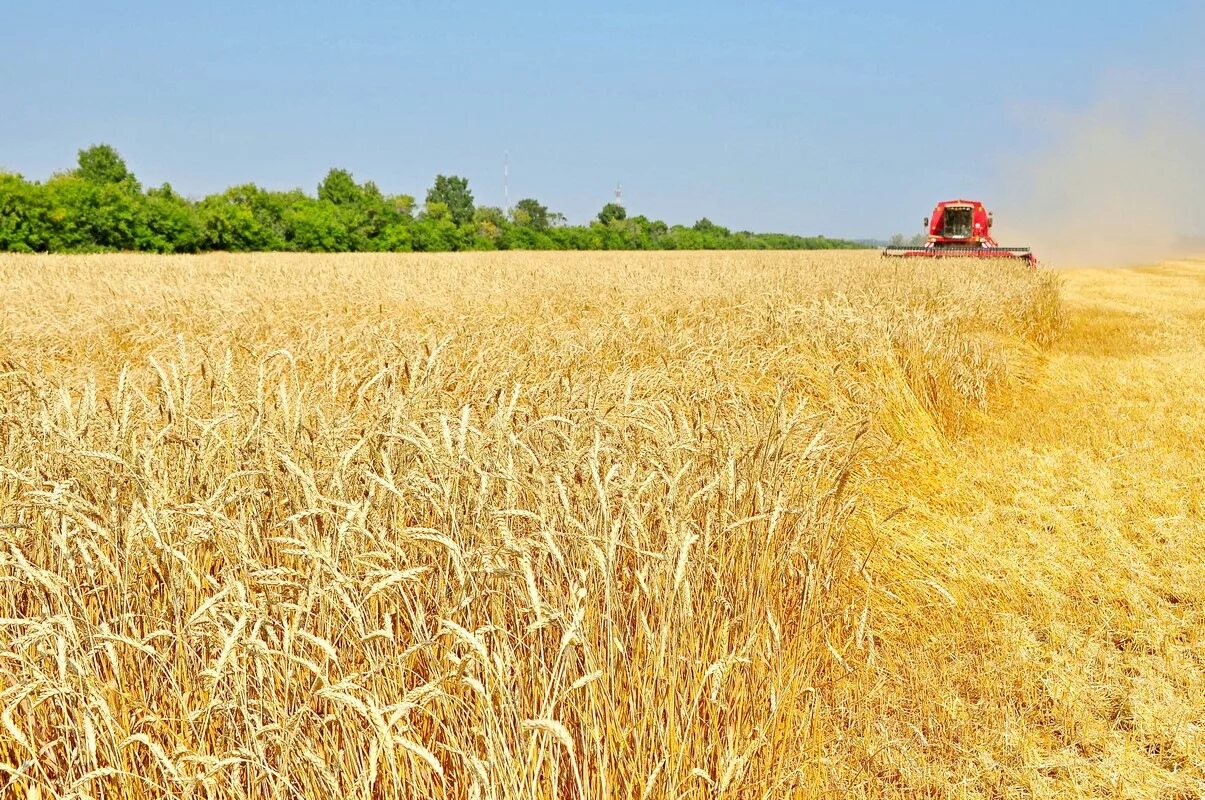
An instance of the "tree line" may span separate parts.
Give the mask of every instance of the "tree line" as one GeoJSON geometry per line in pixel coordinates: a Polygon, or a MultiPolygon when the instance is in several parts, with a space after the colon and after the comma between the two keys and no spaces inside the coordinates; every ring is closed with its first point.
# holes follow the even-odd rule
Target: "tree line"
{"type": "Polygon", "coordinates": [[[531,198],[520,200],[511,210],[476,205],[466,178],[438,175],[420,206],[412,195],[386,195],[371,181],[360,183],[345,169],[331,169],[312,196],[299,189],[276,192],[245,183],[195,201],[181,196],[168,184],[144,189],[114,147],[101,144],[79,151],[76,168],[38,182],[0,171],[0,250],[22,252],[75,252],[140,251],[160,253],[193,253],[209,251],[418,252],[489,250],[818,249],[860,247],[846,240],[730,230],[705,218],[688,227],[627,214],[622,205],[608,204],[586,225],[567,225],[564,217],[531,198]]]}

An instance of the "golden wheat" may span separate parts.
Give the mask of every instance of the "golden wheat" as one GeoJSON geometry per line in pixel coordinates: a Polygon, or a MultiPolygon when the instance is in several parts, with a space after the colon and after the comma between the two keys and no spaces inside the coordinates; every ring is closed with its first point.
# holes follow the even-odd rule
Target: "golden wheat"
{"type": "MultiPolygon", "coordinates": [[[[938,505],[965,448],[991,420],[984,412],[1024,394],[1065,321],[1053,276],[997,263],[894,264],[868,254],[630,254],[413,256],[6,257],[0,260],[4,318],[0,324],[0,777],[8,791],[40,790],[50,796],[349,797],[767,797],[845,789],[868,795],[919,791],[989,797],[1006,789],[967,783],[1002,732],[931,728],[931,751],[903,738],[953,694],[915,687],[942,680],[943,651],[923,634],[952,636],[958,681],[1006,657],[974,637],[1012,628],[990,601],[960,617],[950,609],[975,590],[956,563],[991,564],[968,540],[929,542],[925,531],[956,529],[958,497],[938,505]]],[[[1035,689],[1038,677],[1013,670],[984,715],[1035,689]]],[[[1032,792],[1046,751],[1015,755],[1032,792]]]]}

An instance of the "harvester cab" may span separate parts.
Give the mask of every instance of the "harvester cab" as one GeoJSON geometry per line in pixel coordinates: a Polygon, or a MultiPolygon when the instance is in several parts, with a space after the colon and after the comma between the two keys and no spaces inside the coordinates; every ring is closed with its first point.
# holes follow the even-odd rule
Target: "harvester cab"
{"type": "Polygon", "coordinates": [[[997,244],[990,233],[994,218],[980,202],[960,199],[938,202],[931,216],[925,218],[923,224],[928,233],[925,245],[919,247],[901,246],[884,247],[883,256],[892,257],[953,257],[1004,258],[1025,260],[1032,266],[1036,266],[1037,262],[1029,247],[1004,247],[997,244]]]}

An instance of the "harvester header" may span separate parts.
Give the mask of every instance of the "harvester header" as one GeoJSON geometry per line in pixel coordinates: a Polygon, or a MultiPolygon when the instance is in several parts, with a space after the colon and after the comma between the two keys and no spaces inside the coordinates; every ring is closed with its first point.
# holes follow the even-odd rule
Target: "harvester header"
{"type": "Polygon", "coordinates": [[[881,255],[888,257],[950,257],[1005,258],[1025,260],[1032,266],[1037,266],[1037,260],[1028,247],[1007,247],[998,245],[991,235],[993,217],[979,201],[959,199],[938,202],[931,216],[924,219],[923,224],[927,231],[927,242],[922,246],[887,246],[881,255]]]}

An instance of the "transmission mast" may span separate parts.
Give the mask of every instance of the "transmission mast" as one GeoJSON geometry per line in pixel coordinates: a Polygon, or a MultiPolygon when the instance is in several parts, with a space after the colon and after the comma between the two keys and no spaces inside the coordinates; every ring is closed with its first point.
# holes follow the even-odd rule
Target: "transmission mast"
{"type": "Polygon", "coordinates": [[[621,207],[624,207],[622,184],[621,183],[617,185],[614,193],[615,197],[615,204],[621,207]]]}

